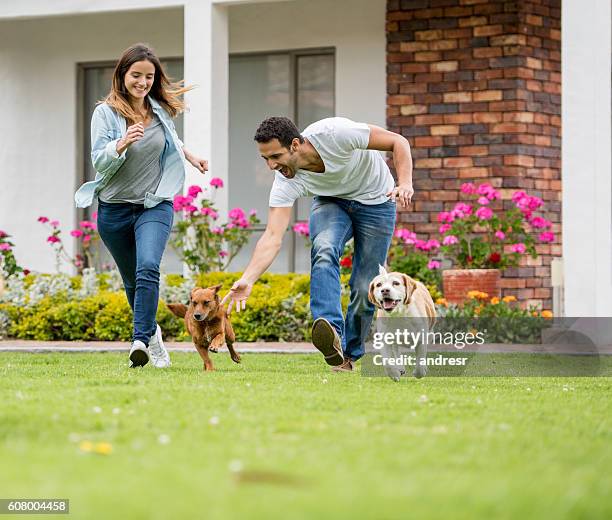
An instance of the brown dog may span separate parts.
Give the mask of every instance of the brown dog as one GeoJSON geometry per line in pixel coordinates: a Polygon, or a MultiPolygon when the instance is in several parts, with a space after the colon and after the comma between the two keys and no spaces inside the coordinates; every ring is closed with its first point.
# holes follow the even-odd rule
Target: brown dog
{"type": "Polygon", "coordinates": [[[212,362],[207,352],[216,352],[226,342],[232,360],[239,364],[241,360],[240,356],[234,349],[235,335],[229,319],[217,293],[222,285],[217,285],[207,288],[194,287],[191,292],[189,306],[179,303],[171,303],[167,305],[173,314],[179,317],[184,317],[186,329],[192,337],[194,344],[204,363],[204,371],[214,370],[212,362]]]}

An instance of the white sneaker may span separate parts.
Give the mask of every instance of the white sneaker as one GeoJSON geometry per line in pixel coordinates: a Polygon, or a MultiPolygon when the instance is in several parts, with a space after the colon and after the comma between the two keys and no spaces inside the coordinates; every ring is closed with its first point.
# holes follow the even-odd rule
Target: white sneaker
{"type": "Polygon", "coordinates": [[[147,364],[150,359],[148,349],[146,345],[140,340],[137,340],[133,342],[129,355],[130,364],[129,365],[130,368],[143,366],[147,364]]]}
{"type": "Polygon", "coordinates": [[[161,330],[157,324],[156,333],[150,338],[149,345],[149,349],[151,356],[153,365],[157,368],[166,368],[171,366],[171,361],[163,342],[161,330]]]}

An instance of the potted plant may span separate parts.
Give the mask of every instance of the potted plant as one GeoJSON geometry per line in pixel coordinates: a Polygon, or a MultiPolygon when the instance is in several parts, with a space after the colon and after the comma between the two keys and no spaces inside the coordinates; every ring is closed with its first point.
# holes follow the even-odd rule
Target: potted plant
{"type": "Polygon", "coordinates": [[[484,292],[493,297],[500,297],[500,275],[502,270],[508,267],[517,266],[525,254],[537,258],[536,243],[548,243],[554,241],[554,235],[550,230],[553,223],[534,213],[544,205],[541,199],[521,191],[514,192],[511,198],[513,205],[508,209],[492,209],[491,204],[502,197],[500,192],[487,183],[480,184],[464,183],[461,187],[461,192],[467,196],[467,200],[457,203],[452,210],[439,213],[441,252],[444,258],[450,261],[455,268],[443,270],[443,289],[446,300],[450,303],[462,303],[467,297],[468,291],[475,290],[484,292]]]}

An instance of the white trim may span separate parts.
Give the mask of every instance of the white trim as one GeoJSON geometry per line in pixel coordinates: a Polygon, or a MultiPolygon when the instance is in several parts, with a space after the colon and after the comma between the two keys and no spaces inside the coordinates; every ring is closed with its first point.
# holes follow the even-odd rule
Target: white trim
{"type": "Polygon", "coordinates": [[[594,0],[587,2],[564,0],[562,4],[562,118],[563,138],[562,153],[563,171],[563,246],[565,293],[565,313],[569,316],[612,316],[612,196],[611,173],[611,83],[610,79],[612,51],[611,44],[611,8],[609,0],[594,0]]]}

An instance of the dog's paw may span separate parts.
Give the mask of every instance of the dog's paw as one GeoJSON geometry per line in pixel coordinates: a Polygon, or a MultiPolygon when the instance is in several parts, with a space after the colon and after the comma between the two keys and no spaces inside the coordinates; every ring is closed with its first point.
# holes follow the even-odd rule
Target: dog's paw
{"type": "Polygon", "coordinates": [[[418,379],[425,377],[427,373],[427,368],[425,367],[417,367],[413,372],[414,377],[418,379]]]}
{"type": "Polygon", "coordinates": [[[233,353],[235,354],[231,354],[231,359],[236,363],[241,363],[241,356],[237,353],[233,353]]]}
{"type": "Polygon", "coordinates": [[[386,370],[386,375],[391,379],[396,382],[399,382],[402,374],[401,370],[396,368],[392,368],[394,369],[390,369],[386,370]]]}

